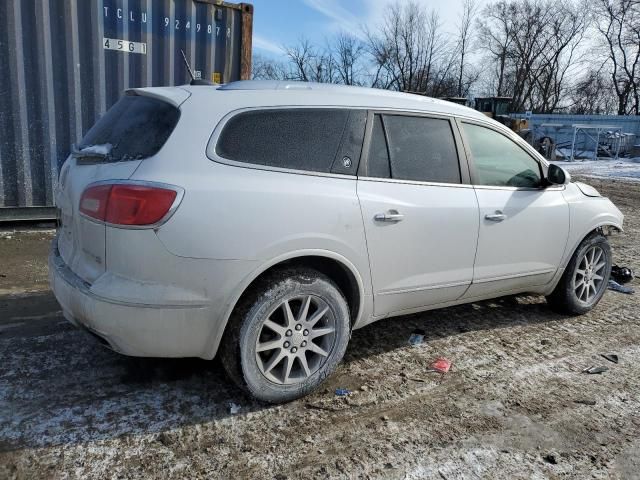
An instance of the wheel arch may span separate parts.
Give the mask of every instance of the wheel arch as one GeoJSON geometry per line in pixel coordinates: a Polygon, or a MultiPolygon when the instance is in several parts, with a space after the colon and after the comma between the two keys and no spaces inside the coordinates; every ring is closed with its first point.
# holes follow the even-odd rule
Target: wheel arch
{"type": "Polygon", "coordinates": [[[562,264],[562,270],[564,270],[578,247],[589,235],[596,233],[600,233],[606,236],[610,235],[614,232],[622,232],[624,231],[621,224],[615,221],[609,220],[603,220],[591,226],[580,234],[575,239],[565,253],[562,264]]]}
{"type": "Polygon", "coordinates": [[[620,222],[614,220],[608,219],[595,223],[588,228],[582,231],[581,234],[576,236],[571,243],[568,243],[560,265],[554,277],[547,287],[544,295],[550,294],[555,288],[561,279],[567,266],[579,245],[590,235],[597,233],[601,233],[608,237],[613,232],[622,232],[624,231],[620,222]]]}
{"type": "Polygon", "coordinates": [[[250,274],[246,276],[238,286],[234,295],[231,299],[218,326],[213,334],[208,346],[206,358],[213,358],[218,349],[220,342],[223,337],[233,312],[238,305],[260,279],[278,269],[301,267],[312,268],[325,274],[335,282],[345,296],[349,306],[350,314],[351,328],[358,324],[367,307],[365,303],[366,296],[363,279],[358,270],[351,262],[341,255],[327,250],[303,250],[305,251],[290,252],[262,264],[250,274]]]}

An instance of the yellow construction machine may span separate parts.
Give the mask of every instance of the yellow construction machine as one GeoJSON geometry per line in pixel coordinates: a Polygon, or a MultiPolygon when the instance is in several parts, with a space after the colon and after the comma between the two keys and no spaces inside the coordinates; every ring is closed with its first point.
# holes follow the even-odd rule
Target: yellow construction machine
{"type": "Polygon", "coordinates": [[[529,131],[529,122],[525,119],[514,119],[509,116],[509,112],[512,99],[511,97],[495,96],[493,97],[479,97],[475,98],[475,109],[483,113],[487,116],[501,123],[520,135],[525,136],[529,131]]]}

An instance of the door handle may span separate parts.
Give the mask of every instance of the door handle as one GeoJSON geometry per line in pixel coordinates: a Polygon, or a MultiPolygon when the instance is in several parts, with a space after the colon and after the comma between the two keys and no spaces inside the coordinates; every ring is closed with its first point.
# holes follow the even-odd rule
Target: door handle
{"type": "Polygon", "coordinates": [[[374,219],[375,221],[380,222],[396,223],[401,221],[404,219],[404,215],[399,213],[397,210],[389,210],[388,212],[384,213],[375,214],[374,219]]]}
{"type": "Polygon", "coordinates": [[[500,211],[499,210],[492,214],[486,214],[484,219],[495,222],[500,222],[506,219],[508,217],[500,211]]]}

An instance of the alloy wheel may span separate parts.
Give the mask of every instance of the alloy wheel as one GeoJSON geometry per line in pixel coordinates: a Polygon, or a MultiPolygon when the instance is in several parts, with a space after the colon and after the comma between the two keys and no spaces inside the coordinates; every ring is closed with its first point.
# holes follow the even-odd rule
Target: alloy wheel
{"type": "Polygon", "coordinates": [[[607,262],[605,254],[603,250],[600,246],[594,245],[587,250],[582,257],[574,273],[573,282],[573,288],[578,300],[589,305],[594,300],[604,287],[605,270],[607,262]]]}
{"type": "Polygon", "coordinates": [[[255,357],[260,372],[269,380],[277,384],[293,384],[302,382],[319,370],[329,357],[335,341],[335,318],[327,303],[319,297],[312,295],[305,295],[285,299],[265,318],[256,341],[256,350],[255,357]]]}

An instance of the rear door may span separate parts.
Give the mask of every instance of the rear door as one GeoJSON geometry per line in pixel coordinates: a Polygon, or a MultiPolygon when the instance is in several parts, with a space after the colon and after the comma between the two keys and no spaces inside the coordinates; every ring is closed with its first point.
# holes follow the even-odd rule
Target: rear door
{"type": "Polygon", "coordinates": [[[461,123],[463,135],[468,152],[472,179],[477,194],[480,211],[480,226],[473,284],[465,296],[471,298],[476,296],[495,295],[547,284],[554,276],[564,251],[569,231],[569,207],[562,194],[564,186],[544,186],[542,166],[536,158],[505,133],[486,125],[466,121],[461,123]]]}
{"type": "Polygon", "coordinates": [[[367,133],[368,141],[359,173],[358,188],[368,248],[374,294],[374,315],[380,316],[454,300],[464,294],[473,279],[473,267],[478,231],[478,207],[475,194],[469,180],[466,163],[461,166],[458,150],[460,143],[455,123],[448,118],[389,113],[371,113],[367,133]]]}
{"type": "Polygon", "coordinates": [[[76,152],[67,159],[61,170],[56,197],[60,226],[58,238],[58,248],[65,263],[82,279],[91,283],[105,271],[105,225],[94,221],[79,213],[82,193],[89,184],[106,180],[129,179],[143,160],[154,155],[162,148],[177,123],[180,113],[176,106],[162,100],[129,92],[114,105],[86,134],[76,152]]]}

